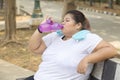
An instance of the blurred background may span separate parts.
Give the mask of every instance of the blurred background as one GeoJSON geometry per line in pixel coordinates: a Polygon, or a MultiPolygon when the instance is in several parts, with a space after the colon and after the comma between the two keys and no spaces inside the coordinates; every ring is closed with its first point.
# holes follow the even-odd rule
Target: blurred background
{"type": "MultiPolygon", "coordinates": [[[[28,49],[28,43],[31,36],[44,17],[48,15],[52,16],[55,21],[60,23],[64,14],[67,10],[76,9],[82,11],[87,17],[90,22],[93,33],[94,32],[98,34],[102,37],[107,41],[108,41],[112,44],[118,49],[118,54],[120,50],[120,4],[120,0],[0,0],[0,59],[7,61],[11,63],[30,70],[35,71],[37,70],[38,66],[41,61],[41,55],[37,56],[28,49]]],[[[120,58],[118,55],[117,58],[120,58]]],[[[43,36],[45,35],[47,34],[43,34],[43,36]]]]}

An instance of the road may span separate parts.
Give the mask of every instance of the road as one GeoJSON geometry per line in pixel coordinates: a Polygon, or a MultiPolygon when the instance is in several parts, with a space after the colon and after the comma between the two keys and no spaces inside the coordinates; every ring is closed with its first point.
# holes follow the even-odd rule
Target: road
{"type": "Polygon", "coordinates": [[[109,41],[120,41],[120,17],[116,16],[112,16],[104,14],[98,13],[93,12],[83,11],[88,18],[90,22],[92,29],[93,32],[97,33],[105,39],[109,41]]]}

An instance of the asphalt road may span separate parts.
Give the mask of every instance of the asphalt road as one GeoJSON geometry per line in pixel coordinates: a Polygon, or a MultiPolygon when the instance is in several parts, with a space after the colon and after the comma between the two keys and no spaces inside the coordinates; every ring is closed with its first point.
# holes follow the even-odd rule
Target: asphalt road
{"type": "Polygon", "coordinates": [[[120,17],[118,16],[114,16],[98,13],[86,11],[83,11],[88,18],[90,22],[92,29],[93,32],[97,33],[105,39],[105,40],[110,41],[120,41],[120,17]]]}

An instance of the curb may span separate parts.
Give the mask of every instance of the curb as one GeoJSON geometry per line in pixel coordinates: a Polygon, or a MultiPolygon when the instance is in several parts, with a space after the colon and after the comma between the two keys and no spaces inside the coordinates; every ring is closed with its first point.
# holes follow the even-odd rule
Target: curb
{"type": "Polygon", "coordinates": [[[1,64],[0,69],[0,80],[16,80],[18,78],[22,78],[30,76],[34,74],[35,72],[32,71],[18,66],[14,64],[8,62],[4,60],[0,59],[0,66],[1,64]]]}
{"type": "Polygon", "coordinates": [[[82,10],[94,12],[104,14],[114,16],[119,16],[119,14],[112,12],[107,11],[97,10],[89,8],[87,8],[79,7],[80,10],[82,10]]]}

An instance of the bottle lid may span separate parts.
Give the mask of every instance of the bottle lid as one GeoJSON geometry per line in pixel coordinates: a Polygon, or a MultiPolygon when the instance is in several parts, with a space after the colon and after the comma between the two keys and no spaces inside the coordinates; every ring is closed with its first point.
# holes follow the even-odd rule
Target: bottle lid
{"type": "Polygon", "coordinates": [[[53,24],[53,21],[50,19],[49,19],[45,21],[49,24],[53,24]]]}

